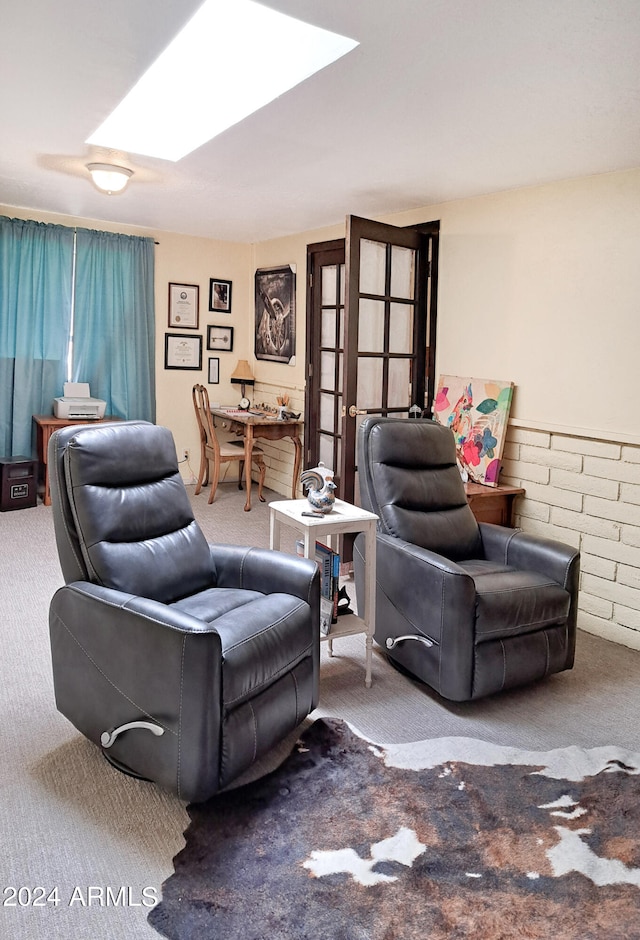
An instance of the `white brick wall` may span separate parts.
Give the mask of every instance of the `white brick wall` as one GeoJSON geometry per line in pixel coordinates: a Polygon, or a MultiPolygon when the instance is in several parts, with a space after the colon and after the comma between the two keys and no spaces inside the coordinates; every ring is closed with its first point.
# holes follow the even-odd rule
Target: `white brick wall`
{"type": "MultiPolygon", "coordinates": [[[[581,579],[578,626],[582,629],[635,649],[640,649],[640,447],[559,433],[509,427],[503,455],[501,482],[523,487],[526,492],[515,503],[515,524],[533,534],[562,541],[581,550],[581,579]]],[[[278,442],[260,441],[267,465],[266,485],[288,499],[291,492],[294,452],[292,441],[286,439],[278,442]]],[[[276,405],[277,387],[257,382],[252,395],[253,402],[276,405]]],[[[288,389],[292,411],[304,413],[304,391],[288,389]]],[[[304,495],[298,484],[298,496],[304,495]]]]}
{"type": "Polygon", "coordinates": [[[526,492],[515,503],[515,523],[525,531],[565,542],[581,550],[581,577],[578,622],[580,629],[640,650],[640,447],[567,434],[509,427],[505,445],[500,482],[523,487],[526,492]]]}
{"type": "MultiPolygon", "coordinates": [[[[293,442],[286,438],[279,441],[257,440],[264,453],[267,467],[265,485],[286,498],[291,498],[295,450],[293,442]]],[[[264,404],[277,409],[277,396],[284,391],[289,395],[289,411],[301,414],[301,423],[304,419],[304,390],[289,387],[282,389],[269,383],[256,382],[251,395],[252,403],[258,405],[264,404]]],[[[296,488],[297,498],[304,495],[298,481],[296,488]]],[[[301,426],[301,439],[304,446],[304,434],[301,426]]],[[[300,468],[304,470],[304,458],[300,468]]]]}

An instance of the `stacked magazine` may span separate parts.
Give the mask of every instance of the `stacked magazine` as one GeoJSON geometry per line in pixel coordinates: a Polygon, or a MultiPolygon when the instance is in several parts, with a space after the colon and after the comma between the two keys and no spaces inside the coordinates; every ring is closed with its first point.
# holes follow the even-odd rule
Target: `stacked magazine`
{"type": "MultiPolygon", "coordinates": [[[[340,563],[340,555],[323,543],[316,541],[315,548],[315,558],[320,571],[321,596],[320,605],[320,631],[322,635],[328,635],[331,629],[331,625],[337,622],[340,563]]],[[[303,543],[300,539],[296,544],[297,553],[303,555],[303,543]]]]}

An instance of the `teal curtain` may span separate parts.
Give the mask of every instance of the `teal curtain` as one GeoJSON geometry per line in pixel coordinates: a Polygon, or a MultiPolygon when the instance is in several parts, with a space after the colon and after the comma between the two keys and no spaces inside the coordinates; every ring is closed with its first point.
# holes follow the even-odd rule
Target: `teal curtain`
{"type": "Polygon", "coordinates": [[[70,228],[0,216],[0,456],[31,456],[33,452],[32,415],[37,414],[51,414],[53,398],[61,394],[65,375],[70,328],[74,231],[70,228]]]}
{"type": "Polygon", "coordinates": [[[154,243],[152,239],[77,228],[73,350],[73,382],[90,382],[91,396],[106,400],[106,413],[122,418],[155,421],[155,317],[154,294],[154,243]]]}

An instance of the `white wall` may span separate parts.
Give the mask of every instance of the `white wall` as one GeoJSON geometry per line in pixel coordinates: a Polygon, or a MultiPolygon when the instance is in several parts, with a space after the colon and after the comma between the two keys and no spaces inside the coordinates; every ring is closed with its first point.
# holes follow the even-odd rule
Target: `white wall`
{"type": "MultiPolygon", "coordinates": [[[[563,539],[580,547],[584,563],[580,626],[640,649],[640,429],[637,418],[636,374],[640,335],[640,168],[628,171],[427,207],[379,219],[401,225],[438,219],[441,223],[437,372],[512,380],[516,386],[505,460],[506,480],[522,485],[528,491],[515,510],[523,528],[563,539]]],[[[142,230],[1,207],[2,214],[155,236],[159,244],[156,255],[157,355],[157,418],[172,429],[178,449],[199,450],[189,391],[195,380],[206,382],[207,352],[202,373],[165,371],[163,367],[169,280],[200,284],[200,331],[205,337],[207,323],[227,322],[236,328],[234,354],[220,354],[222,381],[216,388],[222,402],[234,402],[238,390],[227,382],[237,358],[247,358],[255,368],[257,396],[267,397],[289,388],[296,403],[303,403],[305,371],[306,248],[309,243],[345,236],[344,224],[250,246],[142,230]],[[292,366],[253,360],[253,281],[255,268],[287,263],[297,266],[296,360],[292,366]],[[208,314],[209,277],[233,280],[232,315],[208,314]]],[[[290,449],[286,442],[279,451],[267,455],[272,464],[268,483],[288,496],[290,449]]]]}
{"type": "MultiPolygon", "coordinates": [[[[206,384],[211,402],[232,403],[239,399],[238,386],[232,386],[228,380],[239,358],[251,358],[248,354],[252,342],[251,321],[253,294],[249,275],[251,264],[251,246],[192,237],[163,232],[157,234],[156,263],[156,346],[157,422],[169,427],[173,432],[179,456],[185,448],[191,453],[190,467],[197,475],[199,463],[199,439],[191,398],[191,388],[197,381],[206,384]],[[201,372],[181,370],[164,370],[165,334],[181,332],[168,327],[168,286],[169,282],[195,284],[200,287],[200,305],[199,332],[203,339],[203,368],[201,372]],[[209,312],[209,280],[213,277],[232,281],[231,314],[209,312]],[[207,351],[207,328],[209,324],[234,327],[234,346],[231,352],[207,351]],[[208,385],[208,360],[212,356],[220,359],[220,385],[208,385]]],[[[189,480],[188,468],[183,467],[183,476],[189,480]]]]}
{"type": "Polygon", "coordinates": [[[526,532],[567,543],[579,549],[581,554],[581,576],[577,623],[581,629],[640,650],[640,446],[560,433],[509,427],[504,455],[501,481],[525,488],[525,495],[516,500],[515,523],[526,532]]]}
{"type": "MultiPolygon", "coordinates": [[[[512,416],[525,426],[567,428],[640,443],[640,428],[636,419],[637,351],[640,347],[640,170],[636,169],[421,208],[378,218],[399,226],[439,219],[441,223],[437,372],[512,380],[516,386],[512,416]]],[[[254,245],[254,266],[294,262],[298,267],[298,364],[292,375],[295,382],[303,383],[304,323],[306,247],[309,242],[344,236],[344,225],[254,245]]],[[[285,383],[286,373],[266,363],[261,369],[285,383]]]]}
{"type": "MultiPolygon", "coordinates": [[[[400,226],[437,219],[441,221],[437,373],[512,380],[516,388],[503,468],[503,481],[525,487],[525,496],[516,502],[516,521],[525,531],[562,540],[581,549],[582,570],[578,625],[583,629],[640,650],[640,437],[635,390],[640,339],[640,169],[417,209],[380,219],[400,226]]],[[[345,234],[337,228],[255,247],[260,264],[287,261],[304,265],[306,243],[345,234]]],[[[299,285],[299,305],[303,310],[304,294],[299,285]]]]}
{"type": "MultiPolygon", "coordinates": [[[[640,444],[636,407],[637,352],[640,347],[640,169],[416,209],[380,219],[402,225],[439,218],[441,225],[437,372],[510,380],[516,385],[511,419],[520,426],[568,430],[640,444]]],[[[196,446],[195,425],[185,424],[185,412],[194,378],[206,381],[208,353],[204,348],[202,374],[163,370],[169,280],[200,285],[200,330],[206,347],[206,324],[228,323],[236,328],[233,354],[221,353],[221,384],[209,390],[223,402],[234,401],[238,391],[227,383],[237,358],[249,358],[263,387],[304,390],[305,363],[306,246],[311,242],[344,236],[344,224],[250,246],[1,207],[2,214],[150,235],[159,242],[156,252],[157,355],[158,420],[173,428],[179,448],[196,446]],[[293,263],[297,269],[296,361],[292,366],[253,360],[253,278],[256,267],[293,263]],[[209,277],[233,280],[232,314],[215,316],[208,312],[209,277]]]]}
{"type": "Polygon", "coordinates": [[[637,351],[640,347],[640,169],[455,202],[393,217],[396,224],[408,224],[430,216],[441,220],[437,372],[512,380],[516,386],[512,415],[531,426],[563,426],[640,442],[636,402],[637,351]]]}

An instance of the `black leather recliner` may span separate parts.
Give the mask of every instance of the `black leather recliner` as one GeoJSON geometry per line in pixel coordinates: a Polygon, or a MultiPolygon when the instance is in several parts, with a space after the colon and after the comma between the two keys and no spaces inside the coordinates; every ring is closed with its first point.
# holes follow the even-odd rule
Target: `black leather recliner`
{"type": "Polygon", "coordinates": [[[300,724],[317,703],[319,670],[319,579],[314,562],[263,549],[208,544],[196,522],[179,472],[174,442],[170,430],[140,421],[60,428],[51,438],[48,457],[56,539],[65,585],[55,593],[50,606],[51,651],[57,708],[122,771],[159,783],[187,801],[203,801],[221,789],[300,724]]]}
{"type": "MultiPolygon", "coordinates": [[[[451,430],[432,421],[372,417],[364,420],[358,434],[358,462],[361,505],[379,516],[377,539],[377,578],[375,640],[386,649],[391,660],[449,700],[460,701],[475,699],[573,667],[574,660],[580,552],[565,544],[532,536],[515,529],[476,522],[467,500],[456,462],[455,441],[451,430]]],[[[359,605],[364,584],[364,539],[356,538],[354,566],[359,605]]]]}

